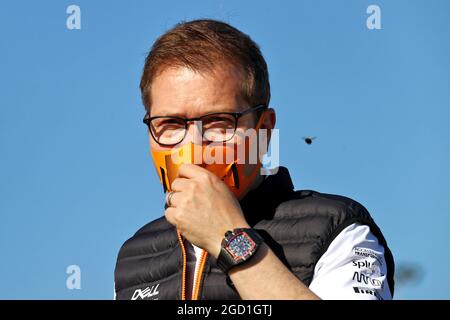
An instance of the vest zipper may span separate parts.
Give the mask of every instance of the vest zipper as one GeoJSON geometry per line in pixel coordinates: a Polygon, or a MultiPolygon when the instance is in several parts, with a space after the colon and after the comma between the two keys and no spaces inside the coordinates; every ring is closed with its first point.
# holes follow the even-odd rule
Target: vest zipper
{"type": "Polygon", "coordinates": [[[192,297],[192,300],[198,300],[198,297],[200,289],[203,272],[206,261],[208,254],[206,250],[203,250],[202,255],[200,259],[200,262],[199,267],[197,271],[196,278],[196,282],[194,285],[192,297]]]}
{"type": "MultiPolygon", "coordinates": [[[[198,295],[200,290],[202,274],[205,266],[206,260],[208,255],[207,251],[203,250],[202,255],[200,261],[199,267],[196,273],[196,281],[193,287],[192,300],[198,300],[198,295]]],[[[182,285],[181,294],[181,300],[186,300],[186,252],[181,233],[177,230],[178,239],[180,243],[182,251],[183,259],[182,285]]]]}
{"type": "Polygon", "coordinates": [[[177,230],[178,238],[179,241],[181,246],[183,258],[183,262],[182,281],[181,296],[181,300],[186,300],[186,288],[185,284],[186,280],[186,251],[184,246],[183,241],[181,234],[179,230],[177,230]]]}

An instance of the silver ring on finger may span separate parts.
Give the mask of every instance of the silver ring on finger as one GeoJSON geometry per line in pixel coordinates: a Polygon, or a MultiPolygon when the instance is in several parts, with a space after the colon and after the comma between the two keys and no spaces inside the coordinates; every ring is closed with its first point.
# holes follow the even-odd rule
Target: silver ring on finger
{"type": "Polygon", "coordinates": [[[167,197],[167,204],[170,208],[172,205],[171,200],[174,193],[175,193],[174,191],[170,191],[167,197]]]}

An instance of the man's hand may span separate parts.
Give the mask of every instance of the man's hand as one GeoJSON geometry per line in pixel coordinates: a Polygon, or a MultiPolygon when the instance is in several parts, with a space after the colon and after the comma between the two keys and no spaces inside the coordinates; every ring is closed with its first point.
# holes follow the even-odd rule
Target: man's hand
{"type": "Polygon", "coordinates": [[[241,209],[239,203],[229,188],[217,176],[206,169],[196,165],[190,164],[183,164],[178,171],[178,177],[173,181],[171,186],[174,193],[171,198],[171,206],[166,209],[165,214],[167,220],[178,229],[189,242],[208,251],[208,253],[217,258],[220,252],[221,242],[226,231],[236,228],[248,228],[249,226],[245,219],[241,209]]]}
{"type": "MultiPolygon", "coordinates": [[[[220,245],[226,231],[240,227],[249,228],[236,198],[226,185],[216,176],[202,167],[190,164],[184,164],[179,168],[178,178],[173,181],[171,190],[175,191],[171,198],[172,206],[167,208],[165,214],[168,221],[179,229],[184,236],[192,243],[206,250],[213,256],[217,258],[220,252],[220,245]]],[[[278,258],[268,246],[264,245],[257,256],[244,265],[235,267],[229,274],[238,292],[242,299],[317,299],[318,297],[303,284],[278,258]]]]}

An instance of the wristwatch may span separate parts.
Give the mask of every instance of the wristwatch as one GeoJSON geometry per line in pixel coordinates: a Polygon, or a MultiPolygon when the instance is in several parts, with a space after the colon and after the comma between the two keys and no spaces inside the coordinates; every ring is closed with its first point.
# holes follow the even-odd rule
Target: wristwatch
{"type": "Polygon", "coordinates": [[[221,250],[217,262],[217,266],[226,273],[235,266],[240,265],[247,261],[252,257],[253,257],[261,245],[265,240],[260,236],[256,230],[249,228],[238,228],[231,231],[227,231],[221,245],[221,250]]]}

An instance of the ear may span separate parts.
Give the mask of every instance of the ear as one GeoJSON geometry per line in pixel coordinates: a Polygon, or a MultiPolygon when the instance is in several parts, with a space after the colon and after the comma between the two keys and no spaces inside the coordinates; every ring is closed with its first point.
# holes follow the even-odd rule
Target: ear
{"type": "Polygon", "coordinates": [[[261,116],[264,116],[263,121],[260,128],[268,130],[267,131],[268,145],[270,142],[270,141],[272,130],[275,126],[276,122],[276,113],[274,109],[272,108],[267,108],[269,109],[265,110],[263,115],[261,116]]]}

